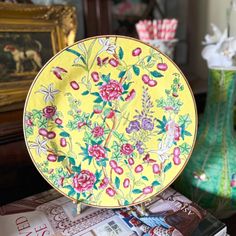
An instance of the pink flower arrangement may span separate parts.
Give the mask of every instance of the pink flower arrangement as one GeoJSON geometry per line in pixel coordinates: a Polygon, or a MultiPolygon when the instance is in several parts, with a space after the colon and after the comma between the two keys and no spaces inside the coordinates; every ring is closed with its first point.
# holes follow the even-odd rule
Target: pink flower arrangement
{"type": "Polygon", "coordinates": [[[104,128],[100,126],[97,126],[93,128],[92,133],[95,138],[102,137],[104,134],[104,128]]]}
{"type": "Polygon", "coordinates": [[[73,186],[75,191],[79,193],[85,192],[86,191],[92,189],[96,180],[96,179],[95,175],[91,172],[87,170],[83,170],[78,174],[76,174],[73,178],[73,186]]]}
{"type": "Polygon", "coordinates": [[[122,94],[123,90],[123,89],[122,85],[118,82],[114,80],[110,80],[109,82],[105,84],[100,87],[100,94],[103,100],[106,101],[110,101],[119,99],[122,94]]]}
{"type": "Polygon", "coordinates": [[[124,144],[121,146],[120,153],[127,156],[131,155],[133,153],[134,149],[132,145],[128,143],[124,144]]]}
{"type": "Polygon", "coordinates": [[[52,118],[55,114],[56,112],[56,107],[52,106],[46,106],[43,110],[43,116],[47,118],[48,119],[52,118]]]}
{"type": "Polygon", "coordinates": [[[89,146],[88,148],[88,152],[90,156],[95,157],[96,160],[98,161],[106,157],[106,153],[105,149],[101,146],[96,144],[97,145],[89,146]]]}

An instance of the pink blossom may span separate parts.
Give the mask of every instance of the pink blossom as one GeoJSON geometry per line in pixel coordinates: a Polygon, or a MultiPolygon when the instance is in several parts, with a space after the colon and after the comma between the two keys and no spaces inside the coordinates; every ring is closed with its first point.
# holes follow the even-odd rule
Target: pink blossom
{"type": "Polygon", "coordinates": [[[121,154],[128,156],[132,154],[134,150],[133,146],[131,144],[127,143],[126,143],[122,145],[120,151],[121,154]]]}
{"type": "Polygon", "coordinates": [[[139,56],[140,55],[142,51],[141,48],[137,47],[139,48],[137,48],[132,51],[132,55],[135,56],[139,56]]]}
{"type": "Polygon", "coordinates": [[[38,132],[39,134],[45,137],[47,137],[48,133],[48,131],[44,128],[40,128],[38,132]]]}
{"type": "Polygon", "coordinates": [[[50,139],[54,139],[56,137],[56,133],[53,131],[51,131],[47,133],[47,138],[50,139]]]}
{"type": "Polygon", "coordinates": [[[106,118],[110,119],[114,117],[115,115],[115,111],[113,110],[109,110],[111,111],[107,114],[106,118]]]}
{"type": "Polygon", "coordinates": [[[52,118],[55,114],[56,112],[56,107],[52,106],[46,106],[43,110],[43,116],[47,118],[48,119],[52,118]]]}
{"type": "Polygon", "coordinates": [[[150,82],[150,77],[146,74],[145,73],[142,77],[142,81],[146,84],[148,84],[149,80],[150,82]]]}
{"type": "Polygon", "coordinates": [[[71,87],[75,90],[78,90],[80,88],[79,84],[75,81],[71,81],[70,83],[71,87]]]}
{"type": "Polygon", "coordinates": [[[158,63],[157,65],[157,69],[164,71],[165,71],[169,68],[168,67],[166,63],[158,63]]]}
{"type": "Polygon", "coordinates": [[[153,170],[154,175],[155,174],[159,174],[160,172],[160,168],[158,164],[153,164],[152,168],[153,170]]]}
{"type": "Polygon", "coordinates": [[[100,126],[97,126],[93,128],[92,133],[95,138],[102,137],[104,134],[104,128],[100,126]]]}
{"type": "Polygon", "coordinates": [[[130,166],[131,164],[131,167],[134,163],[134,159],[132,158],[128,158],[128,162],[130,166]]]}
{"type": "Polygon", "coordinates": [[[116,168],[117,166],[117,162],[114,160],[110,160],[109,163],[112,169],[116,168]]]}
{"type": "Polygon", "coordinates": [[[56,124],[61,125],[63,123],[61,119],[60,118],[56,118],[55,121],[56,124]]]}
{"type": "Polygon", "coordinates": [[[96,160],[98,161],[106,157],[106,152],[104,148],[101,146],[96,144],[92,146],[89,146],[88,148],[88,152],[90,156],[95,157],[96,160]]]}
{"type": "Polygon", "coordinates": [[[123,182],[123,186],[124,188],[128,188],[130,184],[130,180],[127,178],[125,178],[123,182]]]}
{"type": "Polygon", "coordinates": [[[115,173],[119,174],[119,175],[123,174],[124,170],[123,172],[123,168],[118,166],[119,167],[117,167],[114,169],[115,173]]]}
{"type": "Polygon", "coordinates": [[[57,161],[57,155],[53,154],[48,154],[47,159],[48,161],[53,162],[57,161]]]}
{"type": "Polygon", "coordinates": [[[111,58],[109,61],[109,64],[113,66],[113,67],[117,67],[119,63],[116,59],[111,58]]]}
{"type": "Polygon", "coordinates": [[[99,80],[99,76],[98,72],[93,72],[92,71],[91,76],[94,82],[98,82],[99,80]]]}
{"type": "Polygon", "coordinates": [[[106,176],[101,182],[99,186],[100,189],[105,189],[109,183],[109,180],[106,176]]]}
{"type": "Polygon", "coordinates": [[[180,148],[179,147],[175,147],[173,152],[174,156],[179,156],[181,152],[180,153],[180,148]]]}
{"type": "Polygon", "coordinates": [[[113,188],[109,187],[106,189],[106,193],[111,197],[113,197],[116,193],[116,192],[113,188]]]}
{"type": "Polygon", "coordinates": [[[135,172],[138,173],[142,172],[143,170],[143,166],[141,165],[139,165],[135,167],[135,172]]]}
{"type": "Polygon", "coordinates": [[[96,179],[95,175],[91,172],[87,170],[83,170],[78,174],[76,174],[73,178],[73,186],[76,192],[80,193],[92,189],[96,180],[96,179]]]}
{"type": "Polygon", "coordinates": [[[175,165],[177,165],[181,164],[181,160],[178,156],[174,156],[173,161],[175,165]]]}
{"type": "Polygon", "coordinates": [[[149,86],[151,87],[155,87],[157,85],[157,81],[153,80],[149,80],[148,83],[149,86]]]}
{"type": "Polygon", "coordinates": [[[152,186],[148,186],[148,187],[143,188],[143,193],[145,194],[149,194],[153,192],[153,187],[152,186]]]}
{"type": "Polygon", "coordinates": [[[135,90],[133,89],[132,89],[125,99],[125,101],[129,101],[133,100],[136,94],[135,90]]]}
{"type": "Polygon", "coordinates": [[[172,120],[171,120],[166,124],[165,128],[168,133],[172,136],[173,134],[174,138],[174,141],[179,141],[181,134],[181,130],[178,124],[177,124],[172,120]]]}
{"type": "Polygon", "coordinates": [[[61,148],[62,147],[66,147],[67,146],[67,142],[65,138],[61,138],[60,141],[61,148]]]}
{"type": "Polygon", "coordinates": [[[108,83],[104,84],[100,87],[100,94],[103,100],[106,101],[111,101],[119,99],[123,92],[123,89],[122,84],[115,80],[110,80],[108,83]]]}

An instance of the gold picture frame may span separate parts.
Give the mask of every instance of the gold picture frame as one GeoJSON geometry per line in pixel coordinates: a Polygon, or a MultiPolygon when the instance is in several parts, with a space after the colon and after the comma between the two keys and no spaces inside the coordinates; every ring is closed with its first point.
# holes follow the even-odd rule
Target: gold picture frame
{"type": "Polygon", "coordinates": [[[52,56],[65,47],[74,43],[76,28],[76,20],[75,7],[64,5],[43,6],[28,4],[16,4],[0,3],[0,88],[0,112],[3,112],[11,110],[22,109],[28,90],[33,79],[41,68],[52,56]]]}

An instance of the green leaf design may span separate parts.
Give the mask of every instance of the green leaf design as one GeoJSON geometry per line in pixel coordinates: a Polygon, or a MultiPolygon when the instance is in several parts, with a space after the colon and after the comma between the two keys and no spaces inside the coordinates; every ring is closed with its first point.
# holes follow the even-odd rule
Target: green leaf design
{"type": "Polygon", "coordinates": [[[82,93],[80,94],[84,96],[89,94],[89,91],[87,90],[82,93]]]}
{"type": "Polygon", "coordinates": [[[124,76],[126,72],[127,71],[121,71],[118,76],[120,78],[124,77],[124,76]]]}
{"type": "Polygon", "coordinates": [[[115,181],[115,185],[118,190],[120,186],[120,180],[116,175],[115,181]]]}
{"type": "Polygon", "coordinates": [[[101,77],[101,78],[104,82],[109,83],[110,79],[110,72],[108,75],[104,75],[104,73],[101,77]]]}
{"type": "Polygon", "coordinates": [[[68,192],[68,196],[72,196],[76,193],[74,189],[72,189],[68,192]]]}
{"type": "Polygon", "coordinates": [[[129,88],[132,83],[133,82],[128,82],[130,83],[124,83],[123,86],[124,90],[128,90],[129,88]]]}
{"type": "Polygon", "coordinates": [[[103,101],[101,97],[97,97],[94,101],[94,103],[102,103],[103,101]]]}
{"type": "Polygon", "coordinates": [[[146,176],[142,176],[141,178],[146,181],[148,181],[148,178],[146,176]]]}
{"type": "Polygon", "coordinates": [[[78,173],[78,175],[81,171],[81,165],[77,166],[72,166],[72,171],[78,173]]]}
{"type": "Polygon", "coordinates": [[[42,111],[39,111],[35,109],[33,109],[32,112],[33,118],[36,119],[40,119],[42,115],[42,111]]]}
{"type": "Polygon", "coordinates": [[[125,206],[130,204],[128,200],[125,200],[124,203],[125,206]]]}
{"type": "Polygon", "coordinates": [[[191,150],[191,146],[189,144],[185,143],[184,143],[179,146],[181,153],[181,154],[186,155],[184,154],[189,154],[190,150],[191,150]]]}
{"type": "Polygon", "coordinates": [[[67,156],[58,156],[58,160],[56,161],[61,162],[66,158],[66,157],[67,156]]]}
{"type": "Polygon", "coordinates": [[[151,62],[150,61],[152,58],[153,57],[149,56],[148,55],[147,62],[151,62]]]}
{"type": "Polygon", "coordinates": [[[180,125],[184,125],[186,129],[188,125],[192,123],[192,121],[189,114],[185,114],[187,115],[180,115],[179,118],[178,124],[180,125]]]}
{"type": "Polygon", "coordinates": [[[156,186],[160,185],[160,182],[156,181],[153,181],[152,186],[156,186]]]}
{"type": "Polygon", "coordinates": [[[71,165],[75,165],[76,163],[75,164],[75,159],[72,157],[68,157],[69,161],[69,162],[71,165]]]}
{"type": "Polygon", "coordinates": [[[92,49],[96,41],[96,40],[95,38],[89,46],[88,51],[88,55],[87,53],[88,57],[87,55],[88,59],[89,59],[91,55],[92,49]]]}
{"type": "Polygon", "coordinates": [[[70,134],[64,131],[59,134],[61,137],[70,137],[70,134]]]}
{"type": "Polygon", "coordinates": [[[159,72],[155,70],[156,71],[152,71],[150,72],[153,77],[158,78],[163,77],[163,75],[159,72]]]}
{"type": "Polygon", "coordinates": [[[142,190],[138,189],[134,189],[133,188],[132,193],[137,194],[143,193],[142,192],[142,190]]]}
{"type": "Polygon", "coordinates": [[[122,48],[120,46],[118,54],[120,60],[122,60],[124,56],[124,53],[122,48]]]}
{"type": "Polygon", "coordinates": [[[170,162],[165,166],[163,172],[164,170],[164,173],[168,171],[172,166],[171,162],[170,162]]]}
{"type": "Polygon", "coordinates": [[[140,69],[135,65],[132,66],[134,73],[138,76],[140,73],[140,69]]]}

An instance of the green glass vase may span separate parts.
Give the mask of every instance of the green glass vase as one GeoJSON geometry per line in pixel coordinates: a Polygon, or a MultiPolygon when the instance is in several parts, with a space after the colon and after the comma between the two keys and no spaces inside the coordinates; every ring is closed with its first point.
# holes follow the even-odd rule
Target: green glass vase
{"type": "Polygon", "coordinates": [[[213,69],[209,69],[208,90],[206,106],[204,114],[199,123],[199,129],[196,144],[192,155],[187,165],[182,174],[175,183],[175,187],[181,192],[203,207],[211,212],[219,218],[226,218],[236,212],[236,140],[233,121],[233,109],[236,95],[235,90],[236,70],[230,70],[211,68],[213,69]]]}

